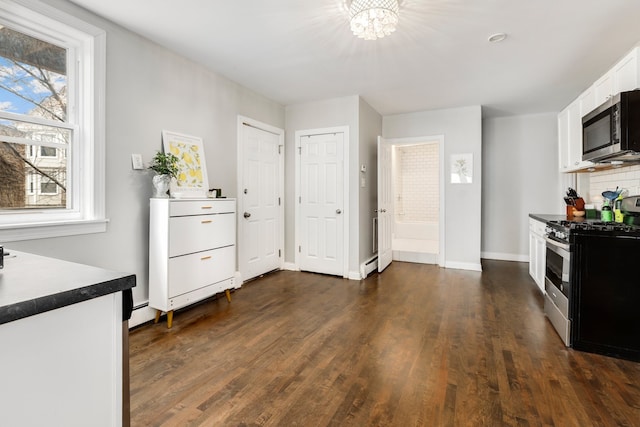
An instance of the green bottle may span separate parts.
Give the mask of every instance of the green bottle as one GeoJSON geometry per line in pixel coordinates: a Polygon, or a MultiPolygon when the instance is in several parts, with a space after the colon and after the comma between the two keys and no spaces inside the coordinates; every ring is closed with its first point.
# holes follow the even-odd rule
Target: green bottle
{"type": "Polygon", "coordinates": [[[615,199],[614,204],[614,210],[613,208],[614,216],[614,221],[617,223],[622,223],[624,218],[624,216],[622,212],[621,211],[622,195],[620,195],[615,199]]]}
{"type": "Polygon", "coordinates": [[[613,215],[611,206],[609,206],[608,201],[606,201],[602,208],[601,213],[601,221],[606,222],[611,222],[613,219],[613,215]]]}

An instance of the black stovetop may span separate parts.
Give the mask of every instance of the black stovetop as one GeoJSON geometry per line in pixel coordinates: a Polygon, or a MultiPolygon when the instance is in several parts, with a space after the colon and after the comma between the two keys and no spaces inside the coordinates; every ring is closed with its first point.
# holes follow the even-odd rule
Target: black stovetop
{"type": "Polygon", "coordinates": [[[564,231],[578,230],[585,231],[600,231],[631,232],[640,232],[640,226],[614,222],[606,222],[599,220],[567,220],[551,221],[547,222],[547,226],[564,231]]]}

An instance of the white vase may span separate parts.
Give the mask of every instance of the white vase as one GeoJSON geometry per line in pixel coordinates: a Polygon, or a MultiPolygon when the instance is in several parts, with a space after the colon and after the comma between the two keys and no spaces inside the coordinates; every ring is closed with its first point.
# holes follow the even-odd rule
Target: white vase
{"type": "Polygon", "coordinates": [[[152,180],[155,191],[153,198],[169,198],[168,192],[170,185],[171,178],[170,175],[155,175],[152,180]]]}

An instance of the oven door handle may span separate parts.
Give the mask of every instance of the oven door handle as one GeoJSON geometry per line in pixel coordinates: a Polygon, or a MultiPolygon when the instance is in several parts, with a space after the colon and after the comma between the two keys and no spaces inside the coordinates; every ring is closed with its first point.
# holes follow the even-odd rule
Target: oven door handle
{"type": "Polygon", "coordinates": [[[545,236],[544,238],[547,243],[551,245],[562,249],[568,252],[570,251],[570,247],[569,244],[562,243],[545,236]]]}

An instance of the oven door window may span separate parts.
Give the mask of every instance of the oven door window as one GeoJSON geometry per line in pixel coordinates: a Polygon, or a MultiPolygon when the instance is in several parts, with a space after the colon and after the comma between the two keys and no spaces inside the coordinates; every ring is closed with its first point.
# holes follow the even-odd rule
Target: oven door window
{"type": "Polygon", "coordinates": [[[548,280],[566,296],[568,297],[569,293],[569,272],[570,265],[568,256],[564,256],[551,248],[547,247],[546,252],[546,279],[548,280]]]}

